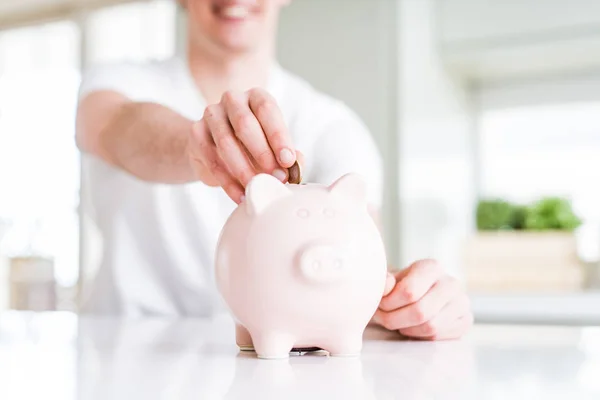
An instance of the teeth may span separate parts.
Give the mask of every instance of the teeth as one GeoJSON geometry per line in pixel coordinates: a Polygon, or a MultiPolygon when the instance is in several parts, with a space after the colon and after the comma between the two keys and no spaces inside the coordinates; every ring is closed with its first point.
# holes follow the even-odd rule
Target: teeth
{"type": "Polygon", "coordinates": [[[243,6],[237,5],[233,6],[227,6],[221,9],[221,14],[226,17],[231,18],[245,18],[249,13],[249,12],[248,8],[243,6]]]}

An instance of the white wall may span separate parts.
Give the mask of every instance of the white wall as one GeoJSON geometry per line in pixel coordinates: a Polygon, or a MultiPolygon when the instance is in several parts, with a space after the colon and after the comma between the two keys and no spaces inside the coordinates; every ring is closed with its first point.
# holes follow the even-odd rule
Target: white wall
{"type": "Polygon", "coordinates": [[[398,90],[400,95],[398,113],[400,124],[399,156],[401,161],[399,182],[401,197],[401,235],[404,249],[402,263],[406,264],[416,259],[431,257],[439,258],[453,274],[460,275],[460,254],[463,238],[471,231],[475,191],[472,174],[474,140],[472,107],[469,92],[461,83],[453,80],[444,68],[438,52],[435,19],[436,8],[434,0],[401,0],[399,12],[399,40],[400,76],[398,90]]]}
{"type": "Polygon", "coordinates": [[[283,14],[280,33],[279,54],[282,64],[310,81],[317,87],[345,101],[360,114],[369,126],[384,155],[387,169],[387,188],[386,229],[388,248],[396,265],[405,266],[416,259],[434,257],[441,259],[452,273],[459,275],[461,240],[471,229],[474,190],[471,175],[472,151],[471,128],[473,124],[470,99],[461,83],[454,81],[445,71],[437,53],[434,0],[355,0],[342,2],[338,0],[304,0],[294,2],[283,14]]]}
{"type": "Polygon", "coordinates": [[[361,116],[370,129],[383,155],[386,168],[386,189],[384,211],[386,240],[391,263],[397,264],[400,250],[400,241],[398,235],[397,164],[396,143],[396,95],[397,63],[395,27],[395,16],[396,2],[387,0],[297,0],[284,10],[281,18],[278,48],[279,60],[283,66],[306,79],[317,88],[345,102],[361,116]]]}

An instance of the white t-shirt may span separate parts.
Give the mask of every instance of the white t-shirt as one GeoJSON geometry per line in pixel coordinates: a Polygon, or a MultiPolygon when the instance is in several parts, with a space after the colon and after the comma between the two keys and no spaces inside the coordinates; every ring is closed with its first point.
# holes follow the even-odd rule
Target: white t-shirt
{"type": "MultiPolygon", "coordinates": [[[[128,315],[208,316],[223,311],[224,305],[214,282],[214,252],[219,234],[227,218],[236,206],[220,188],[212,188],[200,183],[173,185],[144,182],[89,155],[83,155],[86,168],[85,184],[91,199],[91,208],[85,212],[95,225],[102,238],[102,260],[90,293],[84,293],[84,312],[128,315]]],[[[283,114],[295,146],[305,155],[304,181],[329,184],[348,172],[358,172],[366,178],[370,203],[380,207],[382,199],[382,168],[380,155],[370,134],[357,115],[342,103],[317,91],[306,82],[274,64],[267,89],[275,98],[283,114]]],[[[193,120],[201,120],[206,104],[194,83],[186,62],[178,57],[164,61],[143,63],[127,63],[100,66],[89,71],[84,78],[80,90],[80,98],[96,90],[114,90],[133,100],[159,103],[193,120]]]]}

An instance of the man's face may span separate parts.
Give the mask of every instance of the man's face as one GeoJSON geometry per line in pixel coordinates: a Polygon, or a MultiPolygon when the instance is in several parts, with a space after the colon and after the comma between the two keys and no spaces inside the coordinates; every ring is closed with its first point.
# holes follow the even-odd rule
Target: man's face
{"type": "Polygon", "coordinates": [[[258,47],[266,41],[271,41],[276,33],[276,27],[281,7],[291,0],[181,0],[189,12],[190,33],[194,42],[208,42],[225,51],[246,51],[258,47]]]}

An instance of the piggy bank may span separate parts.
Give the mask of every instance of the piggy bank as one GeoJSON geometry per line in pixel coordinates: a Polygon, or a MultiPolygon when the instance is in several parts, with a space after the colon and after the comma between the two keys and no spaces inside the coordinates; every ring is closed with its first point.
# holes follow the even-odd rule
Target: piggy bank
{"type": "Polygon", "coordinates": [[[285,184],[268,174],[258,174],[246,186],[245,198],[227,219],[218,239],[215,261],[215,274],[217,286],[236,322],[236,342],[242,350],[254,350],[259,358],[286,358],[293,349],[316,348],[327,351],[332,356],[355,356],[361,353],[363,333],[378,306],[385,288],[387,275],[387,262],[384,244],[378,228],[368,212],[365,183],[359,175],[351,174],[345,175],[329,186],[317,184],[285,184]]]}

